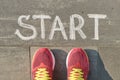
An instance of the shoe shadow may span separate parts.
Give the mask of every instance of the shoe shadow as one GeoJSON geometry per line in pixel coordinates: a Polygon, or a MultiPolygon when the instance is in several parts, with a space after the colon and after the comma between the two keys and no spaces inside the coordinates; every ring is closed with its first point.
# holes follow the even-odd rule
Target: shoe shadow
{"type": "Polygon", "coordinates": [[[66,61],[67,53],[65,51],[58,49],[54,49],[50,50],[52,51],[55,57],[55,68],[53,74],[53,80],[67,80],[67,76],[66,78],[67,74],[66,71],[67,73],[66,66],[66,61]]]}
{"type": "MultiPolygon", "coordinates": [[[[90,71],[88,76],[88,80],[113,80],[105,69],[103,62],[100,57],[98,52],[94,50],[90,49],[85,49],[86,52],[89,58],[90,64],[90,71]]],[[[54,49],[50,50],[52,51],[55,57],[56,65],[55,63],[55,68],[53,74],[53,80],[67,80],[67,76],[66,63],[67,52],[64,51],[59,49],[54,49]]]]}
{"type": "Polygon", "coordinates": [[[105,69],[103,62],[100,57],[99,53],[97,51],[90,49],[85,49],[86,52],[89,58],[90,64],[90,72],[89,73],[88,80],[113,80],[105,69]]]}

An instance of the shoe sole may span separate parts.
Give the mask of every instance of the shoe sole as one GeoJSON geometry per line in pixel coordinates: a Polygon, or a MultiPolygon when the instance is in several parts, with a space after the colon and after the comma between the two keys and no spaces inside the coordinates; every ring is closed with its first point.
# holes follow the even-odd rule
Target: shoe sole
{"type": "Polygon", "coordinates": [[[55,58],[51,50],[49,49],[48,49],[52,56],[53,61],[53,65],[52,70],[54,70],[55,64],[55,58]]]}

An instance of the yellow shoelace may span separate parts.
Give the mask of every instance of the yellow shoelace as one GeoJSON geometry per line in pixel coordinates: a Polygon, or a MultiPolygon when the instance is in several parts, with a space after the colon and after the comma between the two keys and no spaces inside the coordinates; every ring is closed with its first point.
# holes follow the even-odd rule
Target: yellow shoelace
{"type": "Polygon", "coordinates": [[[49,75],[47,70],[45,69],[47,68],[38,68],[36,72],[35,71],[35,76],[34,80],[51,80],[50,76],[49,75]]]}
{"type": "Polygon", "coordinates": [[[71,72],[70,71],[70,75],[69,80],[84,80],[83,75],[84,74],[81,69],[73,68],[71,72]]]}

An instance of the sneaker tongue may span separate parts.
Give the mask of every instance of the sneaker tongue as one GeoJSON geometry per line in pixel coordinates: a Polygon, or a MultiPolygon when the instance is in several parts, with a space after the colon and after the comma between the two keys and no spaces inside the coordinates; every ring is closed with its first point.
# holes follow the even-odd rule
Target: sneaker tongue
{"type": "Polygon", "coordinates": [[[39,67],[42,68],[47,68],[47,66],[43,63],[41,63],[39,67]]]}
{"type": "Polygon", "coordinates": [[[48,67],[43,63],[42,62],[39,66],[35,67],[32,71],[34,72],[39,68],[44,68],[48,69],[48,67]]]}

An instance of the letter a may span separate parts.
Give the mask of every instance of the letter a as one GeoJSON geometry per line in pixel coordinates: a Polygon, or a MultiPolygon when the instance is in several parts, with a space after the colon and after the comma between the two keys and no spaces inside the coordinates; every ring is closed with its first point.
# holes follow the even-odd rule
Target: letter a
{"type": "Polygon", "coordinates": [[[55,31],[61,31],[62,34],[64,39],[67,40],[67,36],[65,31],[64,28],[64,27],[59,17],[60,16],[56,16],[55,20],[54,20],[53,24],[49,38],[51,40],[52,40],[54,35],[55,31]],[[60,28],[58,28],[56,27],[57,23],[59,24],[60,28]]]}

